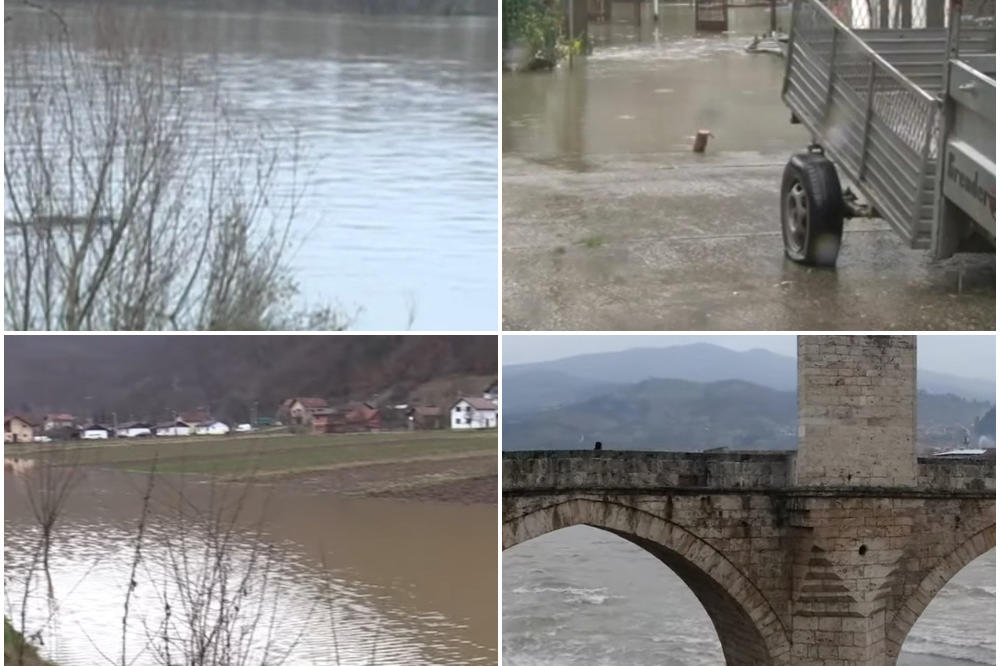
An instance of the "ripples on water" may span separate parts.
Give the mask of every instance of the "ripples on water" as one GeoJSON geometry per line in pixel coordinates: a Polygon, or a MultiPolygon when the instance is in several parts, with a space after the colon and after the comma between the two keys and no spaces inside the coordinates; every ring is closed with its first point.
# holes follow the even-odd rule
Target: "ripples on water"
{"type": "MultiPolygon", "coordinates": [[[[397,607],[383,588],[337,577],[329,581],[331,601],[326,600],[327,581],[291,542],[279,546],[269,585],[264,594],[255,653],[260,655],[266,642],[271,656],[288,653],[287,664],[336,664],[335,653],[343,664],[367,663],[374,653],[377,663],[438,664],[495,663],[493,650],[460,637],[462,625],[438,612],[413,613],[397,607]]],[[[126,584],[129,580],[134,532],[110,525],[77,523],[65,530],[53,554],[52,576],[57,598],[58,615],[44,633],[44,655],[66,666],[87,666],[105,661],[102,654],[117,659],[120,653],[121,623],[126,584]]],[[[162,598],[167,551],[152,533],[146,544],[131,606],[127,650],[130,659],[140,654],[137,664],[156,663],[150,643],[157,643],[157,628],[163,620],[162,598]]],[[[24,531],[7,527],[5,547],[8,616],[11,602],[18,610],[24,570],[33,545],[24,531]]],[[[47,614],[44,588],[35,588],[26,625],[34,630],[44,625],[47,614]]],[[[233,544],[237,562],[250,556],[250,542],[244,538],[233,544]]],[[[171,592],[174,620],[180,616],[182,605],[171,592]]],[[[197,549],[187,548],[187,556],[197,561],[197,549]]]]}
{"type": "MultiPolygon", "coordinates": [[[[549,534],[516,547],[503,553],[503,663],[518,666],[579,664],[653,666],[716,666],[724,661],[716,633],[702,605],[680,579],[651,555],[618,537],[588,527],[573,527],[549,534]]],[[[932,663],[942,666],[995,663],[995,550],[969,564],[940,592],[908,635],[899,665],[932,663]]]]}
{"type": "MultiPolygon", "coordinates": [[[[415,308],[414,329],[495,330],[497,307],[497,23],[495,18],[456,17],[436,18],[351,16],[298,11],[249,13],[150,9],[145,20],[155,21],[171,47],[183,49],[188,59],[212,74],[245,123],[265,123],[290,145],[297,133],[301,143],[297,178],[303,199],[293,226],[295,252],[291,262],[307,305],[339,303],[346,310],[362,309],[355,328],[392,330],[406,326],[411,303],[415,308]]],[[[94,26],[90,12],[67,6],[64,10],[81,48],[89,48],[94,26]]],[[[7,25],[7,50],[32,48],[32,36],[7,25]]],[[[291,164],[286,163],[275,194],[278,200],[292,195],[291,164]]]]}

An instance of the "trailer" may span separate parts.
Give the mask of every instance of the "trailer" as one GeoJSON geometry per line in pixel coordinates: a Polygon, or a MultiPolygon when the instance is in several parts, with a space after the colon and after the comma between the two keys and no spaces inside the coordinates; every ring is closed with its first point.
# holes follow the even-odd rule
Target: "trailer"
{"type": "Polygon", "coordinates": [[[844,218],[876,216],[886,221],[912,249],[929,249],[935,259],[947,258],[958,252],[995,252],[996,33],[994,0],[929,0],[794,0],[782,98],[792,112],[792,122],[803,124],[812,135],[812,145],[791,157],[784,170],[781,186],[781,221],[785,255],[798,263],[833,267],[840,249],[844,218]]]}

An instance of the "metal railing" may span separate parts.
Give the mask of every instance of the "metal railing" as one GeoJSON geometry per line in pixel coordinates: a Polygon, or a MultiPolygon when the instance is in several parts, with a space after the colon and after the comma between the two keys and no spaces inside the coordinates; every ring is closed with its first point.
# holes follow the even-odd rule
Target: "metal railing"
{"type": "MultiPolygon", "coordinates": [[[[783,99],[848,179],[856,185],[882,216],[914,247],[929,247],[934,202],[936,141],[940,116],[938,99],[907,77],[818,0],[795,0],[783,99]]],[[[943,46],[937,61],[943,64],[943,46]]]]}

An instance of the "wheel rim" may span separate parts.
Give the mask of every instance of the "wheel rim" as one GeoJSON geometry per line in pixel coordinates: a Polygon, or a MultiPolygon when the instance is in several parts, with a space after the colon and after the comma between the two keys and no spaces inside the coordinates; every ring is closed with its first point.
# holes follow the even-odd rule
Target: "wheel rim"
{"type": "Polygon", "coordinates": [[[790,187],[786,196],[786,209],[785,214],[786,238],[791,248],[797,252],[801,252],[805,246],[809,220],[809,211],[807,195],[800,181],[795,180],[790,187]]]}

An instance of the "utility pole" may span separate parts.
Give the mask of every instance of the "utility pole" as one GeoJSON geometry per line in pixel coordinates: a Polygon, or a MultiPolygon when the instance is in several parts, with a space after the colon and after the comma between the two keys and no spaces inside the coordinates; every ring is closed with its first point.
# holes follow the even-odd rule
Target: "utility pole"
{"type": "Polygon", "coordinates": [[[659,10],[659,0],[653,0],[653,18],[654,22],[658,22],[659,10]]]}

